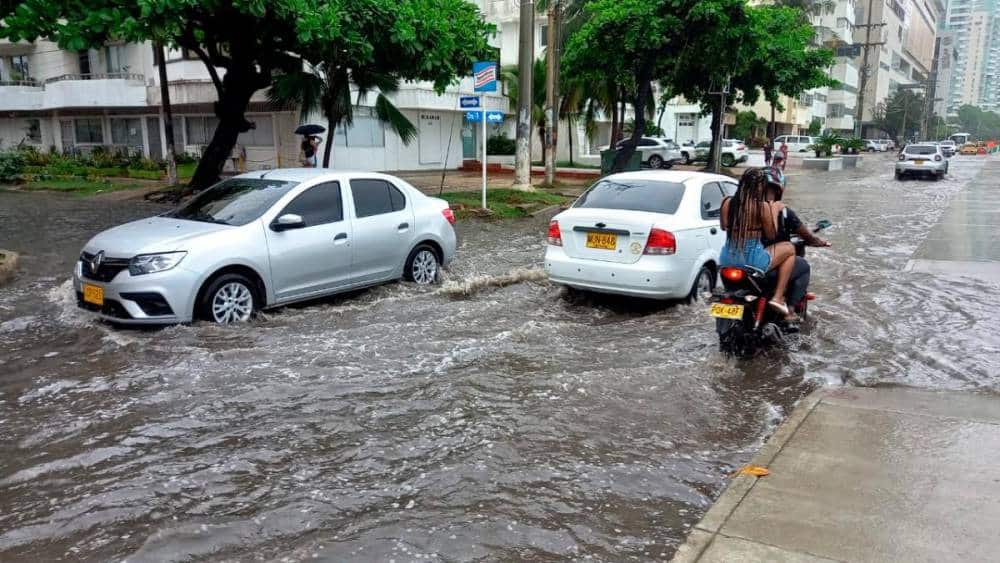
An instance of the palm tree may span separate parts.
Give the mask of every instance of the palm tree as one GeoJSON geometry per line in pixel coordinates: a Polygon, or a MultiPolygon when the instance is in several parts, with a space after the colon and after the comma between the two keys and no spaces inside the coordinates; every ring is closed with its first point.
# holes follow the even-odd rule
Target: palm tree
{"type": "MultiPolygon", "coordinates": [[[[537,128],[542,148],[542,161],[544,162],[546,155],[545,138],[546,118],[544,109],[546,101],[546,88],[545,88],[547,72],[546,64],[544,59],[538,59],[533,63],[532,80],[532,101],[531,105],[532,119],[537,128]]],[[[505,85],[507,96],[512,107],[518,107],[519,99],[519,68],[515,65],[510,65],[501,70],[501,80],[505,85]]]]}
{"type": "Polygon", "coordinates": [[[351,101],[351,84],[358,90],[357,102],[358,106],[373,92],[378,91],[374,106],[374,116],[397,134],[406,146],[417,136],[417,128],[391,101],[386,95],[399,91],[399,79],[394,76],[364,68],[353,69],[327,62],[312,66],[312,71],[302,71],[276,76],[268,94],[270,101],[282,105],[296,105],[300,107],[300,119],[304,121],[310,113],[320,110],[327,119],[327,129],[328,139],[325,145],[323,166],[329,168],[334,135],[338,127],[343,126],[345,130],[353,125],[354,106],[351,101]]]}

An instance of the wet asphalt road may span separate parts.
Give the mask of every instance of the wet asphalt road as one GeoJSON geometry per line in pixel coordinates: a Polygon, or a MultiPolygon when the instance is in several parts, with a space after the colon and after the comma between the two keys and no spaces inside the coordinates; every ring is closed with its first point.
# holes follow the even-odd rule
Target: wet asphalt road
{"type": "Polygon", "coordinates": [[[788,201],[804,218],[830,218],[833,248],[809,252],[813,267],[814,325],[786,349],[740,363],[719,356],[713,326],[701,307],[606,298],[569,298],[540,275],[545,220],[460,223],[460,255],[442,287],[427,289],[399,283],[269,313],[250,326],[220,328],[205,323],[145,331],[114,329],[77,311],[68,278],[79,248],[90,235],[106,227],[163,209],[133,202],[108,203],[53,195],[0,193],[0,246],[23,252],[21,274],[0,295],[0,560],[397,560],[643,560],[668,558],[735,469],[745,462],[794,403],[816,385],[908,384],[923,387],[1000,391],[1000,324],[990,311],[996,284],[901,271],[952,197],[977,175],[982,162],[956,157],[948,180],[894,182],[890,156],[870,157],[862,170],[790,178],[788,201]]]}

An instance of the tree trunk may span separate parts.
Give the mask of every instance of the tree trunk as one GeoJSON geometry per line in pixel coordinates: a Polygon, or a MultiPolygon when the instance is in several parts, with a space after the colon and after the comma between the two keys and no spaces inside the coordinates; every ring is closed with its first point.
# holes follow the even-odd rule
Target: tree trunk
{"type": "Polygon", "coordinates": [[[614,149],[617,142],[618,124],[618,96],[617,98],[618,91],[616,86],[612,93],[611,108],[612,118],[609,142],[609,148],[614,149]]]}
{"type": "Polygon", "coordinates": [[[711,127],[712,141],[710,145],[707,164],[707,168],[711,170],[715,166],[716,160],[716,152],[721,146],[717,148],[717,142],[719,135],[719,122],[722,118],[722,115],[717,106],[714,104],[712,111],[711,127]]]}
{"type": "Polygon", "coordinates": [[[326,168],[330,168],[330,164],[332,155],[332,150],[335,140],[335,133],[336,123],[333,119],[328,117],[327,136],[324,148],[323,167],[326,168]]]}
{"type": "Polygon", "coordinates": [[[252,95],[257,90],[260,79],[255,70],[235,68],[229,70],[222,80],[223,89],[219,94],[219,100],[214,104],[215,114],[219,119],[219,124],[211,141],[204,152],[189,186],[196,191],[200,191],[218,182],[221,172],[237,141],[239,134],[251,129],[251,124],[245,119],[245,113],[252,95]]]}
{"type": "Polygon", "coordinates": [[[568,128],[567,135],[568,139],[569,159],[569,163],[572,168],[575,165],[573,156],[574,152],[573,139],[575,131],[576,118],[571,114],[568,115],[571,116],[568,120],[567,118],[568,128]]]}
{"type": "MultiPolygon", "coordinates": [[[[612,167],[612,172],[619,172],[623,171],[626,165],[630,160],[636,149],[637,144],[645,129],[646,119],[645,111],[636,110],[635,115],[635,126],[630,138],[624,145],[622,150],[618,152],[612,167]]],[[[647,100],[651,92],[651,82],[647,79],[642,79],[639,84],[637,89],[637,93],[633,103],[633,108],[644,108],[647,100]]],[[[621,106],[625,106],[624,100],[621,106]]]]}
{"type": "Polygon", "coordinates": [[[159,61],[158,70],[160,86],[162,112],[164,119],[164,131],[166,148],[167,182],[172,187],[178,183],[175,153],[175,146],[172,108],[170,100],[166,65],[165,50],[162,43],[157,43],[156,48],[159,61]]]}

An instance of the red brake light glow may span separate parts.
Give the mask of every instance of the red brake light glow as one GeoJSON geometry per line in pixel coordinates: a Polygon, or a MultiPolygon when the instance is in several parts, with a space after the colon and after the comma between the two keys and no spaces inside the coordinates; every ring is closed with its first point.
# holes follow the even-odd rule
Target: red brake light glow
{"type": "Polygon", "coordinates": [[[738,268],[730,267],[723,267],[720,271],[722,277],[726,280],[730,282],[738,282],[742,281],[745,277],[745,273],[742,269],[738,268]]]}
{"type": "Polygon", "coordinates": [[[562,246],[561,232],[557,221],[551,221],[549,227],[548,232],[547,241],[549,245],[558,246],[562,246]]]}
{"type": "Polygon", "coordinates": [[[673,234],[664,230],[654,228],[650,230],[645,249],[644,254],[651,255],[672,255],[676,253],[676,240],[673,234]]]}
{"type": "Polygon", "coordinates": [[[449,207],[442,210],[442,213],[445,218],[450,224],[454,225],[456,221],[455,215],[454,214],[450,207],[449,207]]]}

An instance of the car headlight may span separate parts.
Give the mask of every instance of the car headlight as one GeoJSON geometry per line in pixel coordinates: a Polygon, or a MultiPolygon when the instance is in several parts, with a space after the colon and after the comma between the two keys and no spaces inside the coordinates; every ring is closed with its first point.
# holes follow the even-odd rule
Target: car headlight
{"type": "Polygon", "coordinates": [[[139,255],[132,258],[129,264],[129,271],[132,276],[154,273],[170,270],[179,264],[188,252],[180,251],[166,253],[139,255]]]}

